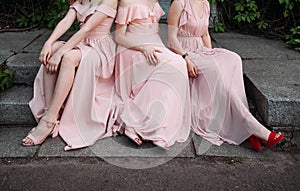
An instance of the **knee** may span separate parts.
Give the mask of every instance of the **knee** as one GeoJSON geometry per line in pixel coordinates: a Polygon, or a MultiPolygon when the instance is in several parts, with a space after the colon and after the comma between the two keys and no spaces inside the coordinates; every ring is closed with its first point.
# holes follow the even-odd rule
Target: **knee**
{"type": "Polygon", "coordinates": [[[70,51],[66,53],[65,53],[62,59],[61,66],[64,67],[77,67],[80,60],[78,56],[77,56],[75,52],[71,51],[70,51]]]}

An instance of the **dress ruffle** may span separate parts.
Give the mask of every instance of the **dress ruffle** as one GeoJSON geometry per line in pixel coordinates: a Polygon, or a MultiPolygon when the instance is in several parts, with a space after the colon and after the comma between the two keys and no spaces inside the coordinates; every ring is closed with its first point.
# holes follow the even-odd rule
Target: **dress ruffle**
{"type": "Polygon", "coordinates": [[[144,5],[139,4],[135,4],[128,6],[123,7],[119,7],[118,11],[118,15],[116,19],[116,23],[121,24],[128,24],[132,21],[136,19],[146,19],[151,17],[155,19],[154,22],[158,21],[165,13],[158,3],[156,3],[153,8],[152,10],[148,7],[144,5]]]}
{"type": "MultiPolygon", "coordinates": [[[[179,29],[182,25],[183,27],[191,18],[193,14],[192,10],[192,6],[188,0],[188,2],[185,0],[176,0],[180,2],[183,8],[179,22],[179,29]]],[[[205,7],[204,11],[206,11],[203,13],[209,15],[210,13],[210,6],[208,1],[207,0],[203,0],[204,7],[205,7]]]]}
{"type": "Polygon", "coordinates": [[[77,2],[74,3],[74,4],[70,6],[70,7],[75,9],[81,16],[80,20],[78,21],[82,23],[85,22],[86,18],[91,15],[98,11],[110,17],[114,18],[116,14],[116,10],[106,5],[102,4],[98,6],[94,6],[89,8],[86,10],[84,9],[83,5],[77,2]]]}

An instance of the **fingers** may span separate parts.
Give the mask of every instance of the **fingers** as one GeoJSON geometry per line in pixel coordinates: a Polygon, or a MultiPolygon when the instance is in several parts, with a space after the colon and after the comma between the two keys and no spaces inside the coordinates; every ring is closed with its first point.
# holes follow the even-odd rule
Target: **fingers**
{"type": "Polygon", "coordinates": [[[48,53],[46,56],[46,64],[48,62],[51,57],[52,56],[48,53]]]}
{"type": "Polygon", "coordinates": [[[41,53],[39,58],[40,62],[44,65],[46,65],[49,60],[51,56],[49,53],[43,54],[45,53],[41,53]]]}
{"type": "Polygon", "coordinates": [[[148,55],[148,59],[147,59],[150,64],[153,65],[157,65],[158,63],[158,59],[159,61],[158,54],[157,56],[156,52],[162,53],[162,51],[158,49],[153,49],[151,53],[148,55]]]}
{"type": "Polygon", "coordinates": [[[191,67],[188,71],[188,73],[189,77],[193,77],[194,78],[198,77],[198,71],[196,66],[191,67]]]}
{"type": "Polygon", "coordinates": [[[57,72],[58,68],[58,65],[50,64],[49,63],[44,67],[46,67],[47,73],[48,73],[52,74],[57,72]]]}
{"type": "Polygon", "coordinates": [[[156,48],[148,47],[144,47],[142,51],[144,55],[146,58],[147,62],[151,65],[157,65],[158,63],[159,58],[158,57],[157,53],[162,53],[162,51],[156,48]]]}

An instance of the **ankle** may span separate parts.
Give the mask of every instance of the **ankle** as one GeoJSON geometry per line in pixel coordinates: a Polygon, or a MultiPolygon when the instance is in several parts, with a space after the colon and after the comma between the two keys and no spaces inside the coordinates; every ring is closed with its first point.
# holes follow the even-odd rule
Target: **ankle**
{"type": "Polygon", "coordinates": [[[43,116],[42,119],[43,120],[48,123],[55,123],[57,121],[57,117],[56,119],[55,115],[51,115],[47,114],[43,116]]]}

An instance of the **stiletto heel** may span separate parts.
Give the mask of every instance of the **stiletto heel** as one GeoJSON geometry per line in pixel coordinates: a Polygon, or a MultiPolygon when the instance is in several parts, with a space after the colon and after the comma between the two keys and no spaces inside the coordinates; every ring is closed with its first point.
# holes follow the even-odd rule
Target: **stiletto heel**
{"type": "Polygon", "coordinates": [[[266,145],[264,146],[270,147],[275,145],[279,143],[283,140],[284,137],[282,133],[281,135],[281,132],[277,133],[273,132],[271,132],[268,138],[268,141],[266,141],[262,142],[266,145]]]}
{"type": "Polygon", "coordinates": [[[54,122],[49,122],[42,118],[39,123],[44,123],[46,127],[46,128],[51,129],[50,132],[39,138],[34,136],[34,133],[37,129],[37,127],[34,127],[23,140],[22,144],[25,146],[33,146],[42,144],[50,134],[53,138],[57,136],[58,134],[58,121],[54,122]],[[29,138],[30,142],[28,143],[26,143],[26,138],[28,140],[29,138]]]}
{"type": "Polygon", "coordinates": [[[138,145],[141,145],[142,143],[141,139],[139,137],[136,133],[133,128],[129,127],[126,127],[124,133],[124,134],[138,145]]]}
{"type": "Polygon", "coordinates": [[[58,136],[59,128],[59,121],[56,121],[54,124],[53,131],[52,129],[51,135],[52,133],[52,138],[54,138],[58,136]]]}
{"type": "Polygon", "coordinates": [[[253,135],[252,134],[249,138],[249,142],[251,143],[252,147],[255,151],[260,151],[262,148],[262,146],[258,138],[259,137],[257,137],[253,135]]]}

